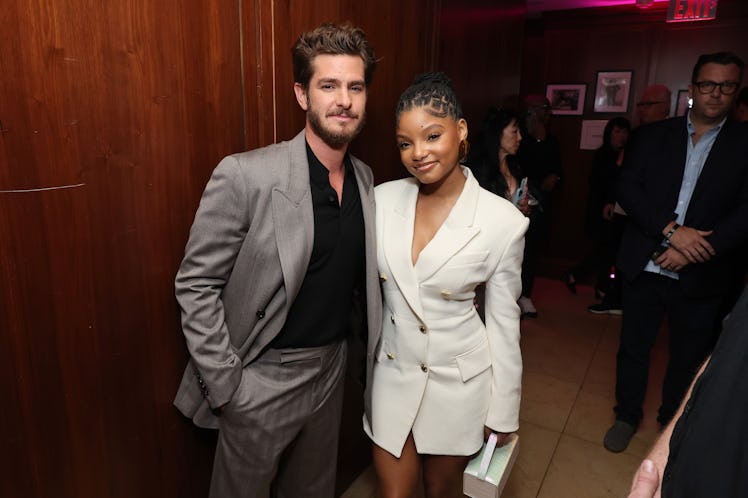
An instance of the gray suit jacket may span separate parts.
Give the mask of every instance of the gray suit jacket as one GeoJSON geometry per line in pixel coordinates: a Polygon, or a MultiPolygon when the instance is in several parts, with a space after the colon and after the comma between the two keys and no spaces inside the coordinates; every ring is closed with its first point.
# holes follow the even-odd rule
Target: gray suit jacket
{"type": "MultiPolygon", "coordinates": [[[[218,428],[218,419],[211,409],[222,406],[231,399],[240,382],[243,366],[253,361],[280,331],[304,278],[312,252],[314,223],[304,131],[290,141],[226,157],[219,163],[205,189],[191,229],[183,260],[175,280],[176,297],[181,309],[183,331],[191,359],[185,370],[174,404],[186,416],[202,427],[218,428]]],[[[379,338],[381,323],[381,301],[376,262],[375,219],[372,171],[364,163],[352,157],[365,222],[366,264],[366,301],[368,337],[367,354],[367,378],[370,378],[373,354],[379,338]]],[[[365,403],[369,414],[371,405],[368,398],[365,403]]]]}

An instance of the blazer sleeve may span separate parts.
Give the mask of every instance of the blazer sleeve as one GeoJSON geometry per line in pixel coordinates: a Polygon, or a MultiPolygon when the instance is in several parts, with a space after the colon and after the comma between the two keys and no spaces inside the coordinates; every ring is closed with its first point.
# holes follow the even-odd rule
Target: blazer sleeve
{"type": "Polygon", "coordinates": [[[524,246],[524,236],[529,224],[528,219],[523,217],[509,236],[508,242],[504,247],[504,251],[494,272],[486,284],[485,314],[487,334],[492,362],[492,389],[486,425],[496,431],[506,433],[516,431],[519,426],[519,413],[521,393],[522,361],[520,347],[520,333],[519,329],[520,311],[517,302],[521,292],[521,270],[524,246]]]}
{"type": "Polygon", "coordinates": [[[175,281],[176,298],[181,309],[181,318],[183,331],[192,361],[205,385],[204,396],[212,408],[220,407],[229,401],[240,382],[242,373],[242,362],[231,346],[221,297],[250,224],[245,188],[237,159],[230,156],[221,161],[214,171],[205,189],[191,229],[184,256],[175,281]]]}
{"type": "Polygon", "coordinates": [[[736,172],[736,191],[734,198],[725,215],[721,217],[713,227],[713,233],[706,237],[717,253],[717,258],[726,255],[743,246],[748,238],[748,123],[732,123],[733,129],[731,138],[735,146],[732,153],[732,157],[725,159],[729,168],[736,172]]]}

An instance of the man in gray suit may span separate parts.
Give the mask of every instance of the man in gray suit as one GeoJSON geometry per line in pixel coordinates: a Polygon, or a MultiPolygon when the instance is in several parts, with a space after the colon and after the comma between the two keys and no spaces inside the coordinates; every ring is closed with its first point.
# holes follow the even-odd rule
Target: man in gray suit
{"type": "Polygon", "coordinates": [[[367,91],[376,62],[363,30],[350,26],[326,24],[301,35],[292,50],[296,99],[306,114],[306,127],[293,140],[224,158],[216,168],[204,192],[176,280],[176,296],[182,311],[182,326],[191,357],[174,404],[199,426],[220,429],[209,496],[214,498],[267,497],[272,487],[279,497],[331,497],[334,493],[337,448],[348,337],[355,324],[353,309],[367,310],[364,328],[368,328],[367,368],[369,372],[380,328],[381,306],[375,256],[373,174],[367,165],[347,153],[347,147],[363,126],[367,91]]]}

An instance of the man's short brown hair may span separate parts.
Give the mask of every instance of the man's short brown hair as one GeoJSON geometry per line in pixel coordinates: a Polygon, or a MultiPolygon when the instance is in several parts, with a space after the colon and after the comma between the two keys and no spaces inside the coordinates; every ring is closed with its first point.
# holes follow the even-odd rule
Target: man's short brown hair
{"type": "Polygon", "coordinates": [[[337,55],[351,55],[361,57],[364,63],[364,73],[366,86],[370,84],[376,64],[374,49],[369,45],[365,32],[349,23],[339,24],[325,23],[313,30],[302,34],[292,48],[292,55],[294,79],[306,89],[314,72],[313,63],[315,57],[320,54],[337,55]]]}

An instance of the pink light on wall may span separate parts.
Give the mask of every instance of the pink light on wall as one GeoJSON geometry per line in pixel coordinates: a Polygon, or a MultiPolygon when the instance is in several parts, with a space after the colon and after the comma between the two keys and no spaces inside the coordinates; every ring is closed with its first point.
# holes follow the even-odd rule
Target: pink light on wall
{"type": "Polygon", "coordinates": [[[564,10],[587,8],[609,7],[618,6],[630,6],[638,4],[640,1],[644,1],[649,6],[660,3],[668,2],[670,0],[527,0],[527,7],[528,13],[537,13],[545,11],[564,10]]]}

